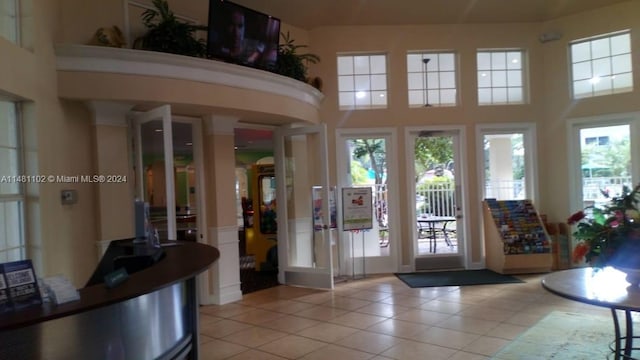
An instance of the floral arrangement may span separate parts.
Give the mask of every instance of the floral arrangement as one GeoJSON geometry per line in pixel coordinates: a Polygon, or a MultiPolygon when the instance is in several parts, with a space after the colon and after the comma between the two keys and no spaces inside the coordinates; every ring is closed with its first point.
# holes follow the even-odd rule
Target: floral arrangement
{"type": "MultiPolygon", "coordinates": [[[[573,251],[573,260],[575,264],[584,260],[594,266],[601,267],[609,265],[624,268],[640,268],[640,184],[632,190],[625,185],[620,196],[612,197],[607,205],[600,207],[589,207],[570,216],[566,222],[570,225],[577,225],[576,230],[573,235],[578,242],[573,251]],[[591,216],[587,217],[589,211],[591,216]]],[[[608,191],[602,194],[609,198],[608,191]]]]}

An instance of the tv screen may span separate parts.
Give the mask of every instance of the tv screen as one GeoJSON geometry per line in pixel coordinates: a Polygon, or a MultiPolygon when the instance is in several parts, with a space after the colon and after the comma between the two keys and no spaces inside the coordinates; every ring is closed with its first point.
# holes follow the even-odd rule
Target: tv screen
{"type": "Polygon", "coordinates": [[[209,57],[248,66],[269,70],[275,69],[278,52],[278,44],[280,29],[280,20],[270,16],[224,0],[210,0],[209,7],[207,51],[209,57]]]}

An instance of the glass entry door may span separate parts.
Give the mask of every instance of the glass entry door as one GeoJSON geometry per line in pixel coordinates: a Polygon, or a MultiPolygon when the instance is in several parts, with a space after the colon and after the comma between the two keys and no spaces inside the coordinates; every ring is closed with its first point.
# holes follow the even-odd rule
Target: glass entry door
{"type": "Polygon", "coordinates": [[[334,272],[333,259],[337,248],[335,234],[332,224],[336,220],[331,217],[332,211],[329,199],[334,194],[330,191],[327,157],[326,128],[323,124],[314,126],[298,128],[279,128],[274,132],[275,146],[276,183],[278,204],[278,239],[279,281],[284,284],[318,288],[332,289],[334,272]]]}
{"type": "Polygon", "coordinates": [[[463,205],[461,161],[461,152],[460,130],[417,130],[409,132],[410,155],[412,164],[410,194],[416,200],[410,212],[414,228],[414,246],[415,270],[457,268],[465,267],[465,254],[463,205]]]}

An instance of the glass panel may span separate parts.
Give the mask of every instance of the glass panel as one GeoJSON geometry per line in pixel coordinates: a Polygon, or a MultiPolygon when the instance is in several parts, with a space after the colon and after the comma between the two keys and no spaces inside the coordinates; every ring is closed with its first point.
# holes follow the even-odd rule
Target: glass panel
{"type": "Polygon", "coordinates": [[[594,82],[593,87],[595,96],[596,95],[603,95],[612,93],[612,82],[610,77],[600,77],[602,78],[597,78],[594,82]]]}
{"type": "Polygon", "coordinates": [[[426,93],[428,93],[428,99],[430,104],[440,104],[440,91],[438,90],[430,90],[426,93]]]}
{"type": "Polygon", "coordinates": [[[338,78],[339,82],[338,87],[339,85],[339,91],[351,91],[355,90],[354,83],[354,77],[350,75],[346,76],[339,76],[338,78]]]}
{"type": "Polygon", "coordinates": [[[0,101],[0,146],[10,147],[17,148],[17,117],[15,104],[12,102],[0,101]]]}
{"type": "Polygon", "coordinates": [[[339,106],[344,107],[353,107],[355,104],[355,93],[353,92],[340,92],[339,95],[339,106]]]}
{"type": "Polygon", "coordinates": [[[575,81],[573,85],[574,93],[574,97],[578,98],[583,97],[590,96],[592,93],[592,86],[590,80],[581,80],[579,81],[575,81]]]}
{"type": "Polygon", "coordinates": [[[424,98],[424,91],[420,90],[421,91],[419,91],[413,90],[409,91],[409,105],[415,106],[414,105],[420,106],[424,106],[425,103],[424,98]]]}
{"type": "Polygon", "coordinates": [[[507,85],[506,72],[507,71],[493,71],[491,75],[492,77],[492,86],[497,87],[503,87],[507,85]]]}
{"type": "Polygon", "coordinates": [[[483,136],[484,152],[485,198],[494,198],[498,200],[516,200],[525,199],[526,195],[525,186],[525,151],[522,133],[512,133],[510,134],[488,134],[483,136]]]}
{"type": "Polygon", "coordinates": [[[416,138],[414,146],[414,171],[416,175],[416,184],[415,205],[417,218],[416,223],[418,237],[417,242],[417,255],[458,254],[459,249],[456,242],[456,209],[454,159],[454,142],[452,136],[428,136],[416,138]]]}
{"type": "Polygon", "coordinates": [[[625,55],[620,55],[612,57],[612,65],[613,73],[616,73],[631,72],[632,68],[631,63],[631,55],[629,54],[623,54],[625,55]]]}
{"type": "Polygon", "coordinates": [[[0,203],[0,252],[1,252],[8,248],[8,240],[7,229],[13,226],[13,224],[10,224],[6,219],[6,212],[5,207],[6,207],[5,203],[0,203]]]}
{"type": "Polygon", "coordinates": [[[408,72],[419,72],[423,71],[422,56],[421,54],[408,54],[407,57],[407,68],[408,72]]]}
{"type": "Polygon", "coordinates": [[[386,90],[386,75],[371,75],[371,89],[374,90],[386,90]]]}
{"type": "Polygon", "coordinates": [[[0,194],[20,194],[20,183],[14,178],[19,175],[18,156],[18,149],[4,148],[0,147],[0,168],[1,172],[0,177],[6,177],[7,181],[0,181],[0,194]]]}
{"type": "Polygon", "coordinates": [[[357,74],[368,74],[370,73],[370,69],[369,56],[354,56],[354,73],[357,74]]]}
{"type": "Polygon", "coordinates": [[[317,168],[312,165],[317,162],[314,151],[310,150],[315,148],[314,144],[315,135],[295,135],[291,136],[285,136],[284,140],[286,200],[288,227],[288,246],[287,253],[289,266],[312,268],[323,268],[328,262],[324,255],[323,247],[326,243],[324,237],[324,231],[313,231],[313,205],[310,193],[313,186],[320,175],[317,168]]]}
{"type": "Polygon", "coordinates": [[[584,207],[595,205],[599,206],[605,204],[610,200],[606,196],[616,196],[621,194],[623,185],[632,187],[631,178],[631,170],[630,125],[625,125],[591,128],[580,129],[580,144],[583,203],[584,207]],[[609,137],[609,145],[600,146],[598,141],[587,144],[587,138],[598,138],[601,137],[609,137]]]}
{"type": "Polygon", "coordinates": [[[576,80],[589,79],[592,77],[591,62],[583,62],[579,63],[574,63],[572,67],[573,73],[573,78],[574,82],[576,80]]]}
{"type": "Polygon", "coordinates": [[[22,242],[23,237],[22,233],[23,229],[21,201],[10,201],[3,204],[4,212],[3,217],[4,215],[6,243],[7,248],[17,248],[23,246],[22,242]]]}
{"type": "Polygon", "coordinates": [[[0,2],[0,35],[6,39],[16,44],[18,39],[17,12],[17,5],[16,0],[4,0],[0,2]]]}
{"type": "Polygon", "coordinates": [[[615,92],[625,92],[632,91],[633,89],[633,83],[632,76],[631,72],[626,74],[622,74],[616,75],[613,81],[615,92]]]}
{"type": "Polygon", "coordinates": [[[455,69],[455,58],[454,54],[439,54],[438,59],[439,57],[439,67],[440,71],[454,71],[455,69]]]}
{"type": "Polygon", "coordinates": [[[455,105],[456,103],[456,90],[442,90],[441,93],[441,105],[455,105]]]}
{"type": "Polygon", "coordinates": [[[435,55],[425,55],[425,59],[429,59],[429,61],[426,65],[426,70],[429,71],[438,71],[439,69],[439,67],[438,56],[434,54],[435,55]]]}
{"type": "Polygon", "coordinates": [[[430,89],[436,89],[440,87],[439,81],[439,77],[437,72],[433,72],[431,73],[427,73],[427,88],[430,89]]]}
{"type": "Polygon", "coordinates": [[[197,241],[197,200],[198,194],[196,186],[196,167],[194,162],[193,147],[193,134],[192,123],[172,122],[172,127],[174,162],[175,186],[176,219],[177,240],[190,241],[197,241]]]}
{"type": "Polygon", "coordinates": [[[491,58],[489,53],[483,52],[479,52],[477,55],[477,66],[478,70],[490,70],[491,68],[491,58]]]}
{"type": "Polygon", "coordinates": [[[149,203],[150,211],[150,223],[157,229],[161,239],[168,239],[167,218],[167,206],[166,189],[165,166],[163,128],[162,120],[154,120],[140,124],[141,138],[141,145],[143,169],[143,197],[144,201],[149,203]]]}
{"type": "Polygon", "coordinates": [[[373,91],[371,101],[372,99],[372,105],[379,106],[386,106],[387,104],[387,100],[386,91],[373,91]]]}
{"type": "Polygon", "coordinates": [[[356,106],[366,106],[371,104],[371,96],[370,92],[366,91],[359,91],[356,93],[355,100],[356,106]]]}
{"type": "MultiPolygon", "coordinates": [[[[373,229],[364,233],[364,253],[366,257],[389,256],[389,218],[387,176],[387,153],[386,142],[384,138],[355,138],[347,140],[347,146],[349,150],[349,172],[351,176],[349,182],[349,186],[367,186],[372,188],[372,196],[374,216],[373,229]]],[[[362,241],[354,241],[354,254],[362,254],[362,241]]]]}
{"type": "Polygon", "coordinates": [[[495,52],[491,53],[491,69],[506,69],[507,65],[506,64],[507,60],[506,57],[506,53],[500,52],[495,52]]]}
{"type": "Polygon", "coordinates": [[[339,56],[337,59],[338,75],[350,75],[354,73],[353,58],[350,56],[339,56]]]}
{"type": "Polygon", "coordinates": [[[521,69],[522,67],[522,53],[520,52],[508,52],[507,55],[507,68],[510,69],[521,69]]]}
{"type": "Polygon", "coordinates": [[[491,78],[489,75],[489,73],[483,71],[478,73],[478,87],[484,88],[491,87],[491,78]]]}
{"type": "Polygon", "coordinates": [[[408,89],[412,90],[419,89],[424,89],[424,81],[425,77],[423,73],[409,73],[408,76],[408,89]]]}
{"type": "Polygon", "coordinates": [[[508,88],[507,95],[508,93],[508,102],[511,103],[524,103],[524,98],[522,88],[508,88]]]}
{"type": "Polygon", "coordinates": [[[611,51],[612,55],[616,55],[620,54],[631,53],[630,36],[628,33],[611,37],[611,51]]]}
{"type": "Polygon", "coordinates": [[[515,71],[511,70],[513,71],[507,71],[507,85],[512,87],[516,86],[521,87],[519,86],[523,86],[522,77],[522,72],[520,71],[515,71]]]}
{"type": "Polygon", "coordinates": [[[493,88],[492,91],[492,99],[494,104],[498,104],[503,103],[501,104],[507,103],[507,93],[506,88],[493,88]]]}
{"type": "Polygon", "coordinates": [[[574,63],[591,60],[591,48],[589,42],[584,42],[580,43],[571,45],[571,61],[574,63]]]}
{"type": "Polygon", "coordinates": [[[479,104],[491,104],[492,97],[491,96],[491,89],[478,89],[478,100],[479,104]]]}
{"type": "Polygon", "coordinates": [[[370,77],[369,75],[357,75],[354,77],[355,83],[355,89],[358,90],[371,90],[370,77]]]}
{"type": "Polygon", "coordinates": [[[592,52],[592,58],[596,59],[597,58],[606,57],[611,55],[611,53],[609,43],[609,38],[605,38],[601,39],[595,40],[591,42],[592,52]]]}
{"type": "Polygon", "coordinates": [[[263,175],[258,178],[259,190],[258,198],[260,199],[259,214],[259,224],[261,233],[266,234],[277,234],[276,209],[276,198],[275,200],[276,183],[274,175],[263,175]]]}
{"type": "Polygon", "coordinates": [[[598,59],[593,61],[593,71],[595,75],[602,77],[602,76],[606,76],[611,74],[611,62],[610,58],[606,57],[608,58],[598,59]]]}
{"type": "Polygon", "coordinates": [[[440,87],[443,88],[454,88],[456,87],[455,80],[455,73],[453,72],[441,72],[440,75],[440,87]]]}
{"type": "Polygon", "coordinates": [[[375,56],[371,56],[371,62],[370,60],[371,69],[371,73],[374,74],[385,74],[386,72],[386,56],[384,55],[373,55],[375,56]]]}

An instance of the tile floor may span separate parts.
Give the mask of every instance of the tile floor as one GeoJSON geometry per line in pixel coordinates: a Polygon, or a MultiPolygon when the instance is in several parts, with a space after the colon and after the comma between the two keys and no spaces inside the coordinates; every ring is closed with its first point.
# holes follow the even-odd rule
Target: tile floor
{"type": "Polygon", "coordinates": [[[543,289],[540,282],[543,275],[518,276],[526,283],[411,289],[393,275],[379,275],[337,284],[333,291],[323,291],[285,286],[279,286],[245,295],[242,300],[231,304],[200,307],[200,359],[268,360],[275,359],[341,360],[362,359],[422,359],[478,360],[488,359],[517,336],[553,310],[589,313],[609,317],[609,312],[605,309],[579,303],[556,296],[543,289]]]}

